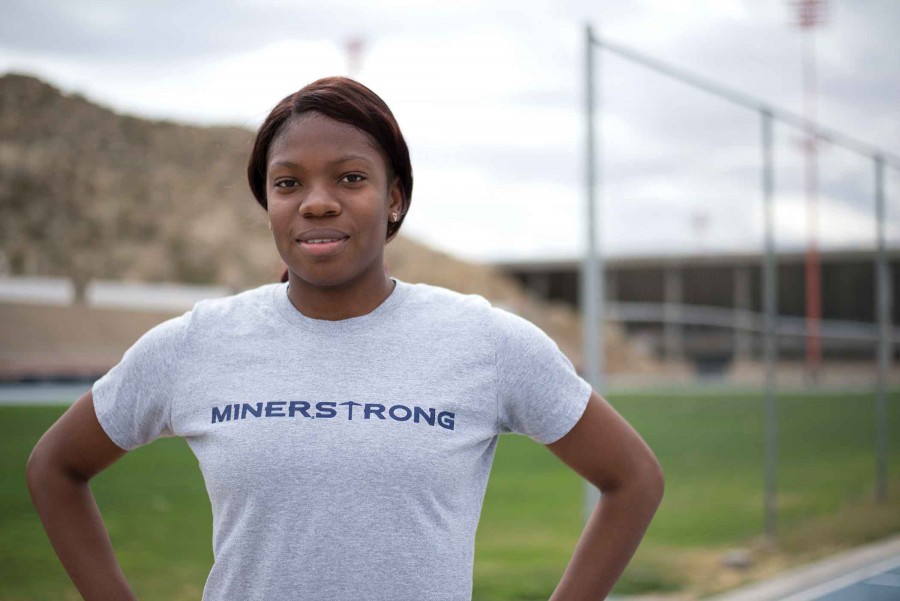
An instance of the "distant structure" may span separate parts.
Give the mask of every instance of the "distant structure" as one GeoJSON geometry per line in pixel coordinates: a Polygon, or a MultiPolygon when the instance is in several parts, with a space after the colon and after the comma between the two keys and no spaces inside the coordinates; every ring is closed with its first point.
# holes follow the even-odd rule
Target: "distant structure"
{"type": "MultiPolygon", "coordinates": [[[[607,258],[605,280],[606,319],[622,322],[628,334],[640,337],[658,357],[691,360],[702,374],[722,370],[733,360],[762,358],[761,256],[757,253],[712,254],[656,255],[607,258]]],[[[875,250],[861,249],[822,252],[822,265],[824,298],[822,336],[826,341],[824,356],[836,359],[874,359],[877,346],[875,250]]],[[[779,286],[777,303],[780,358],[801,360],[806,354],[804,252],[780,253],[777,258],[779,286]]],[[[522,282],[530,293],[541,299],[563,301],[580,310],[578,293],[579,259],[544,261],[501,261],[493,264],[522,282]]],[[[900,247],[887,251],[894,298],[900,298],[900,247]]],[[[900,324],[900,302],[892,307],[891,323],[900,324]]],[[[900,334],[894,326],[893,340],[900,340],[900,334]]],[[[897,357],[896,343],[891,356],[897,357]]]]}
{"type": "Polygon", "coordinates": [[[360,37],[356,36],[351,38],[346,42],[345,46],[347,58],[348,70],[348,76],[352,79],[358,79],[359,73],[361,69],[362,55],[364,47],[364,40],[360,37]]]}
{"type": "Polygon", "coordinates": [[[825,0],[792,0],[797,13],[797,25],[802,29],[803,41],[802,74],[804,94],[804,116],[806,123],[806,135],[802,146],[805,156],[805,188],[807,203],[807,231],[808,241],[805,272],[807,333],[806,357],[808,374],[813,382],[818,381],[822,356],[820,324],[822,311],[821,267],[817,241],[818,231],[817,203],[818,186],[817,155],[819,139],[816,134],[816,109],[815,28],[824,22],[826,6],[825,0]]]}
{"type": "MultiPolygon", "coordinates": [[[[151,283],[103,280],[95,279],[87,284],[82,305],[87,308],[103,308],[151,311],[187,311],[199,300],[224,297],[235,292],[225,286],[170,283],[151,283]]],[[[8,302],[44,306],[71,306],[76,304],[76,290],[70,278],[61,277],[21,276],[0,277],[0,303],[8,302]]]]}

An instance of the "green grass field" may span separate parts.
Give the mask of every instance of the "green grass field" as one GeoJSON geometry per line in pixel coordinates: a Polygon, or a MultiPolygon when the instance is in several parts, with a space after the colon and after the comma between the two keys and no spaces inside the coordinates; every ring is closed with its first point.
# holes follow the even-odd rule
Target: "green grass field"
{"type": "MultiPolygon", "coordinates": [[[[612,405],[640,432],[662,463],[666,476],[666,494],[637,554],[614,590],[614,594],[709,589],[712,582],[729,582],[713,559],[724,549],[750,544],[763,530],[763,408],[761,394],[698,393],[673,395],[624,393],[607,395],[612,405]]],[[[874,395],[868,394],[780,395],[779,534],[780,566],[900,531],[900,393],[890,397],[890,505],[874,505],[874,395]]],[[[197,462],[183,439],[162,439],[128,454],[91,483],[125,573],[142,601],[198,601],[212,560],[210,507],[197,462]]],[[[500,438],[477,537],[474,582],[474,600],[546,600],[558,582],[581,531],[582,480],[542,446],[521,435],[505,435],[500,438]]],[[[28,496],[24,478],[25,461],[36,441],[65,407],[0,407],[0,532],[0,600],[80,600],[49,543],[28,496]]]]}

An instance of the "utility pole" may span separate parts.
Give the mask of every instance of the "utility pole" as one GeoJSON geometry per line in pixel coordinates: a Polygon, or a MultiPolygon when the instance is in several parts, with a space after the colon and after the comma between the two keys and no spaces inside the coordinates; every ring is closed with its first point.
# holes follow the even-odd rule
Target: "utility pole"
{"type": "Polygon", "coordinates": [[[826,0],[792,0],[797,13],[797,25],[801,28],[803,39],[802,76],[804,95],[804,115],[806,126],[806,135],[802,146],[805,157],[805,184],[807,215],[807,248],[805,256],[805,295],[807,332],[806,345],[807,376],[812,384],[819,383],[822,357],[820,327],[822,312],[821,283],[821,264],[818,246],[818,226],[817,195],[818,189],[816,115],[815,28],[825,21],[826,0]]]}
{"type": "Polygon", "coordinates": [[[364,40],[358,35],[347,40],[345,46],[347,57],[348,70],[347,71],[348,77],[352,79],[358,79],[359,72],[361,68],[361,59],[364,46],[364,40]]]}

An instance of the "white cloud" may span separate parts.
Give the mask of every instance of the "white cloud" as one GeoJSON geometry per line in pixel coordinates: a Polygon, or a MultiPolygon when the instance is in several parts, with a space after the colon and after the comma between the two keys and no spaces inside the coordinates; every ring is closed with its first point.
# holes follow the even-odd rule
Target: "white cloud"
{"type": "MultiPolygon", "coordinates": [[[[816,234],[820,247],[842,248],[858,246],[868,248],[874,248],[876,228],[874,209],[866,211],[850,206],[830,197],[819,197],[815,210],[817,223],[816,234]]],[[[806,197],[798,195],[778,197],[775,214],[776,245],[797,248],[805,245],[808,234],[808,218],[806,197]]],[[[900,230],[895,223],[888,222],[886,230],[889,236],[896,237],[900,230]]]]}
{"type": "Polygon", "coordinates": [[[515,181],[499,182],[490,178],[481,170],[450,170],[430,169],[418,178],[423,184],[414,193],[413,207],[405,224],[413,235],[432,242],[437,246],[465,257],[478,260],[492,257],[539,256],[545,254],[570,256],[583,248],[583,236],[579,225],[582,221],[583,201],[573,189],[551,183],[522,183],[515,181]]]}
{"type": "MultiPolygon", "coordinates": [[[[121,111],[194,122],[256,126],[279,99],[316,78],[347,71],[345,42],[356,35],[365,41],[359,78],[385,99],[395,113],[410,145],[416,179],[413,208],[405,228],[438,246],[468,257],[525,256],[580,252],[584,237],[583,26],[590,20],[602,35],[706,78],[796,112],[802,109],[800,36],[783,1],[694,0],[482,2],[424,3],[396,0],[307,4],[282,1],[125,4],[12,0],[11,18],[0,23],[0,70],[29,70],[68,91],[77,91],[121,111]]],[[[760,247],[759,116],[603,51],[598,70],[602,194],[601,239],[609,253],[760,247]],[[705,214],[705,227],[697,229],[697,212],[705,214]]],[[[818,42],[819,114],[829,125],[900,154],[900,83],[894,66],[900,59],[900,15],[892,0],[865,3],[833,2],[818,42]]],[[[873,240],[866,211],[872,207],[871,164],[846,152],[824,148],[820,160],[823,239],[839,243],[873,240]]],[[[776,127],[776,185],[779,201],[779,239],[801,243],[803,165],[794,129],[776,127]]],[[[887,199],[895,222],[900,207],[900,174],[888,169],[887,199]]],[[[890,240],[900,241],[895,227],[890,240]]]]}

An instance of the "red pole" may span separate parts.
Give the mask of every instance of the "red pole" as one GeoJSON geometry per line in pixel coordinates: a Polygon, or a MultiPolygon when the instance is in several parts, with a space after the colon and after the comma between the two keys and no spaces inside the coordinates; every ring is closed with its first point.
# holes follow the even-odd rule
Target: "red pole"
{"type": "Polygon", "coordinates": [[[820,327],[822,313],[821,282],[821,265],[817,239],[818,226],[817,203],[818,184],[817,179],[817,137],[815,131],[816,112],[815,41],[815,28],[824,19],[825,0],[800,0],[794,3],[798,11],[798,24],[804,32],[804,48],[802,66],[803,72],[804,104],[807,129],[807,138],[803,146],[806,158],[805,165],[805,183],[807,214],[807,249],[805,255],[805,301],[807,333],[806,344],[806,360],[807,372],[813,383],[818,382],[822,358],[820,327]]]}
{"type": "Polygon", "coordinates": [[[820,322],[822,310],[821,289],[821,270],[817,236],[818,230],[817,207],[817,139],[814,131],[816,115],[815,80],[815,57],[814,32],[811,28],[806,34],[809,46],[804,58],[805,105],[808,128],[808,140],[806,146],[806,184],[808,236],[808,244],[806,254],[806,279],[807,349],[807,370],[813,382],[818,381],[821,359],[820,322]]]}

